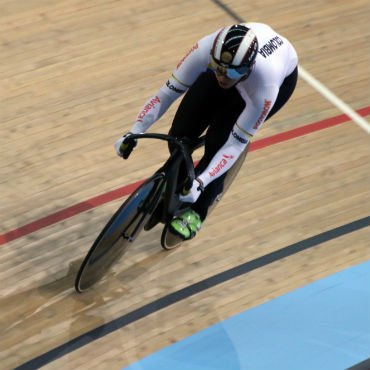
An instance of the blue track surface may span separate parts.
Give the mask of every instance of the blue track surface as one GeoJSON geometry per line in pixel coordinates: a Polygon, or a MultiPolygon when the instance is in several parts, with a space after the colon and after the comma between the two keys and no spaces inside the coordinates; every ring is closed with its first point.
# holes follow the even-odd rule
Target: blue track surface
{"type": "Polygon", "coordinates": [[[342,271],[239,314],[161,350],[125,368],[124,370],[250,370],[343,370],[368,358],[370,353],[370,262],[366,262],[342,271]]]}

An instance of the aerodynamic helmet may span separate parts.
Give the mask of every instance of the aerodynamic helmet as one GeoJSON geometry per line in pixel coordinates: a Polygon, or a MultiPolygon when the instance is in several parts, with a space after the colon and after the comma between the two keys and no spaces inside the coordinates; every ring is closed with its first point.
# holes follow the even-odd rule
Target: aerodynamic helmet
{"type": "Polygon", "coordinates": [[[211,65],[221,74],[227,75],[230,78],[240,78],[246,75],[253,65],[257,56],[258,50],[258,43],[257,38],[253,31],[249,28],[239,24],[227,26],[220,30],[213,44],[211,52],[211,65]]]}

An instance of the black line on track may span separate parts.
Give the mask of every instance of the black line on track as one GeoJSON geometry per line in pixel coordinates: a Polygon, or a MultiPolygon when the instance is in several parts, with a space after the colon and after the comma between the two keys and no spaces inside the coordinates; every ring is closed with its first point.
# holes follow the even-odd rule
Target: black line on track
{"type": "Polygon", "coordinates": [[[241,17],[229,8],[229,7],[219,0],[212,0],[216,5],[222,9],[228,14],[235,20],[239,23],[243,23],[244,21],[241,17]]]}
{"type": "Polygon", "coordinates": [[[351,367],[345,370],[369,370],[370,368],[370,358],[366,360],[351,367]]]}
{"type": "MultiPolygon", "coordinates": [[[[37,369],[65,355],[128,325],[173,304],[181,301],[198,293],[245,274],[249,272],[310,248],[347,234],[361,229],[370,225],[370,216],[341,226],[306,239],[247,262],[196,283],[158,299],[86,333],[43,354],[15,368],[14,370],[32,370],[37,369]]],[[[362,368],[356,368],[356,370],[362,370],[362,368]]]]}

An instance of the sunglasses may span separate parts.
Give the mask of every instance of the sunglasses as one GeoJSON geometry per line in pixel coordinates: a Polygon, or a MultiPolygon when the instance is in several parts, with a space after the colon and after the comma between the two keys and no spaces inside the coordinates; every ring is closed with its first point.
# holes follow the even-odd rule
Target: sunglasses
{"type": "Polygon", "coordinates": [[[231,79],[239,79],[243,77],[247,74],[250,69],[251,68],[247,66],[233,67],[227,67],[220,65],[211,55],[211,65],[212,69],[218,73],[218,74],[223,75],[231,79]]]}

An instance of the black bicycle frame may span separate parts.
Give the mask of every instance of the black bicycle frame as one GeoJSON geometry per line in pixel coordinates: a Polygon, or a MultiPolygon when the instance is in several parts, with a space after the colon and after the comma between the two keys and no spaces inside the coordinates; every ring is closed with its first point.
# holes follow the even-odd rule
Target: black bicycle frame
{"type": "Polygon", "coordinates": [[[134,139],[141,139],[145,138],[152,139],[158,139],[166,141],[174,147],[170,156],[166,163],[155,173],[159,173],[163,174],[166,186],[163,202],[161,221],[166,224],[170,221],[182,203],[175,194],[180,192],[183,189],[189,190],[191,187],[195,177],[194,165],[191,153],[196,149],[200,148],[204,143],[204,136],[196,139],[183,138],[179,139],[168,135],[160,134],[152,134],[134,134],[130,137],[134,139]],[[179,183],[179,173],[182,162],[185,166],[187,175],[185,179],[179,183]]]}

